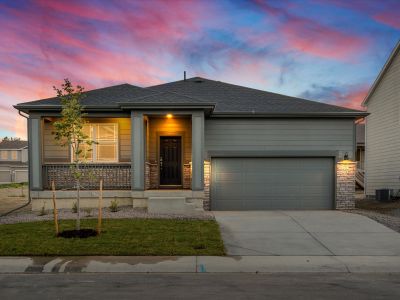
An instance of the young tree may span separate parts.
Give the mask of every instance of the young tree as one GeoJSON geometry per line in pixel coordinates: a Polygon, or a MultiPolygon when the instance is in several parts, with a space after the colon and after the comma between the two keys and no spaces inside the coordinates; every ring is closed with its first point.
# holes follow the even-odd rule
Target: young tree
{"type": "Polygon", "coordinates": [[[81,164],[86,162],[86,155],[87,151],[82,151],[87,147],[91,151],[90,146],[94,143],[84,131],[84,126],[86,122],[84,118],[86,114],[82,112],[84,108],[80,103],[84,96],[83,94],[84,88],[78,84],[75,88],[68,79],[65,79],[63,85],[62,83],[61,88],[53,87],[62,105],[61,117],[58,121],[54,122],[55,129],[54,133],[56,141],[62,146],[71,148],[73,156],[73,162],[71,166],[71,170],[75,180],[77,196],[77,216],[76,229],[80,231],[80,199],[81,179],[83,175],[83,171],[81,169],[81,164]]]}

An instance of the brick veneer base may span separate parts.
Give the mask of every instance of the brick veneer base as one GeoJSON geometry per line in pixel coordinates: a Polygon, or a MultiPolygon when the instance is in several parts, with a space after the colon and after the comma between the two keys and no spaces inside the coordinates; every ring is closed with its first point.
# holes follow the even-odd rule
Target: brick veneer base
{"type": "Polygon", "coordinates": [[[203,207],[205,211],[209,211],[211,209],[210,196],[210,184],[211,168],[211,164],[209,161],[205,161],[204,164],[204,194],[203,207]]]}
{"type": "Polygon", "coordinates": [[[355,209],[355,182],[356,162],[337,162],[336,187],[336,209],[355,209]]]}

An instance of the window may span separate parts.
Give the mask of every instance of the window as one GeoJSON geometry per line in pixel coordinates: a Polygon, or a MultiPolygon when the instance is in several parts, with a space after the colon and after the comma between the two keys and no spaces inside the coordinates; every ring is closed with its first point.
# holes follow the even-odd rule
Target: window
{"type": "Polygon", "coordinates": [[[17,160],[17,151],[13,150],[12,152],[11,150],[11,159],[13,160],[17,160]]]}
{"type": "Polygon", "coordinates": [[[110,162],[118,162],[118,124],[114,123],[103,123],[95,124],[86,124],[83,129],[85,133],[92,140],[96,142],[90,146],[86,145],[87,144],[81,146],[81,159],[87,162],[101,163],[110,162]]]}
{"type": "Polygon", "coordinates": [[[3,151],[5,150],[1,151],[0,152],[0,158],[3,160],[7,160],[8,158],[8,151],[3,151]]]}

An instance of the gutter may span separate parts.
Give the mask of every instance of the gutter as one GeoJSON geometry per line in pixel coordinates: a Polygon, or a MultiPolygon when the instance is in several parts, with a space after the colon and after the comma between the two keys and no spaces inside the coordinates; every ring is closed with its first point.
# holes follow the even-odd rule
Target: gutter
{"type": "Polygon", "coordinates": [[[233,113],[217,112],[212,113],[211,117],[222,118],[230,117],[235,118],[241,117],[260,118],[311,118],[309,117],[316,118],[363,118],[369,115],[369,113],[359,111],[361,112],[321,112],[299,113],[261,113],[237,112],[233,113]]]}

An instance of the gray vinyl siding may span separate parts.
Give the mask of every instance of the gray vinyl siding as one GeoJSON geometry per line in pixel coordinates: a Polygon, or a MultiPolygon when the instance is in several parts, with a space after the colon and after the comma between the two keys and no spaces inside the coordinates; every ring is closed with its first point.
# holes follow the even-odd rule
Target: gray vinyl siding
{"type": "Polygon", "coordinates": [[[367,106],[367,111],[371,114],[367,117],[366,126],[366,150],[365,169],[366,173],[365,178],[366,185],[365,190],[367,195],[374,195],[376,189],[386,188],[395,189],[400,189],[400,113],[400,55],[398,54],[388,69],[369,100],[367,106]]]}
{"type": "MultiPolygon", "coordinates": [[[[44,163],[66,163],[70,162],[70,152],[68,147],[62,147],[57,144],[52,133],[54,130],[53,122],[45,122],[43,128],[43,153],[44,163]]],[[[118,123],[119,138],[119,162],[130,162],[131,156],[131,123],[130,118],[94,118],[89,120],[90,123],[118,123]]]]}
{"type": "Polygon", "coordinates": [[[354,157],[355,146],[354,133],[354,121],[350,119],[233,119],[207,119],[205,122],[205,150],[208,151],[315,151],[339,151],[339,157],[343,157],[344,153],[348,152],[350,159],[354,157]]]}

